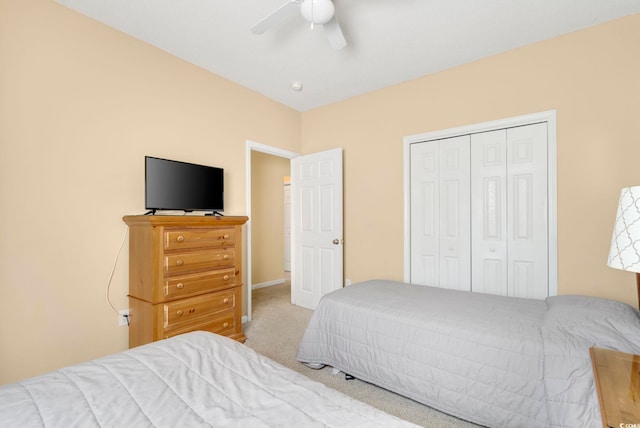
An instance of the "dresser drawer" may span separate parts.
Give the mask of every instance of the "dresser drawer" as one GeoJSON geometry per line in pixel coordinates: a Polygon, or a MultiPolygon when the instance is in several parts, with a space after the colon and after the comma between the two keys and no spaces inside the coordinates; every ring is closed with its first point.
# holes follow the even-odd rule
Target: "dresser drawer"
{"type": "Polygon", "coordinates": [[[164,236],[164,249],[170,251],[174,250],[200,248],[217,247],[231,245],[235,244],[235,228],[226,228],[206,229],[190,228],[188,229],[165,229],[164,236]]]}
{"type": "Polygon", "coordinates": [[[164,259],[164,271],[166,276],[176,275],[177,274],[232,267],[234,266],[236,257],[234,247],[227,249],[216,249],[196,251],[192,251],[187,253],[165,254],[164,259]]]}
{"type": "Polygon", "coordinates": [[[164,318],[163,328],[168,329],[178,325],[191,322],[200,318],[210,316],[220,312],[231,309],[235,307],[235,290],[231,290],[218,292],[190,298],[182,299],[178,301],[165,303],[163,306],[164,318]]]}
{"type": "Polygon", "coordinates": [[[227,335],[233,332],[235,328],[234,316],[233,312],[228,312],[207,320],[201,323],[193,324],[189,324],[185,326],[165,330],[163,333],[163,338],[166,339],[181,334],[193,331],[201,330],[223,335],[227,335]]]}
{"type": "Polygon", "coordinates": [[[236,280],[235,269],[229,268],[205,273],[188,275],[166,279],[163,291],[163,300],[171,300],[223,289],[228,288],[234,285],[236,280]]]}

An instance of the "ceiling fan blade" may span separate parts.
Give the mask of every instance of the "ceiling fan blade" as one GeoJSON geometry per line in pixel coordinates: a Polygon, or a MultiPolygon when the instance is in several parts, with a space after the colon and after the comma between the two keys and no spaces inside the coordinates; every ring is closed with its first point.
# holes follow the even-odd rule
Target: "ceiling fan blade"
{"type": "Polygon", "coordinates": [[[327,37],[330,45],[333,49],[337,50],[341,49],[346,46],[346,41],[343,34],[340,26],[335,15],[328,23],[323,25],[324,30],[327,37]]]}
{"type": "Polygon", "coordinates": [[[280,21],[288,16],[299,12],[299,6],[300,0],[289,0],[273,12],[251,27],[251,31],[256,34],[262,34],[268,29],[276,24],[280,21]]]}

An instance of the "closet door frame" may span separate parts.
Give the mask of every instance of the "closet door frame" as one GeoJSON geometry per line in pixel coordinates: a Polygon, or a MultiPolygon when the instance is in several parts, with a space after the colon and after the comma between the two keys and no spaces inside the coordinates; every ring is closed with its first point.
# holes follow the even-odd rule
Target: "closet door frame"
{"type": "Polygon", "coordinates": [[[403,162],[404,188],[403,192],[404,204],[404,282],[410,282],[411,274],[411,206],[410,169],[411,161],[410,150],[411,144],[496,130],[544,122],[547,123],[547,132],[548,168],[547,172],[548,196],[548,277],[549,296],[553,296],[558,294],[557,253],[557,140],[556,109],[542,112],[468,125],[442,130],[407,136],[403,137],[403,162]]]}

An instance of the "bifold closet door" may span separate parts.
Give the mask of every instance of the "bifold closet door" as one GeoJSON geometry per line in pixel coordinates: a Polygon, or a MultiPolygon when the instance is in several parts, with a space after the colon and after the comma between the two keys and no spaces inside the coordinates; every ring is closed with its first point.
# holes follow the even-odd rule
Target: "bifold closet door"
{"type": "Polygon", "coordinates": [[[520,297],[543,298],[548,297],[548,244],[547,123],[535,124],[475,134],[471,136],[471,201],[473,215],[471,227],[472,281],[472,291],[520,297]]]}
{"type": "Polygon", "coordinates": [[[472,169],[471,174],[471,204],[473,215],[471,221],[472,241],[472,270],[474,275],[472,287],[473,291],[493,294],[508,295],[507,254],[507,176],[506,168],[507,146],[507,129],[502,129],[472,135],[471,142],[472,169]]]}
{"type": "Polygon", "coordinates": [[[470,135],[431,141],[412,145],[410,149],[411,169],[410,183],[411,191],[411,283],[465,290],[471,290],[470,231],[470,154],[469,149],[470,135]]]}

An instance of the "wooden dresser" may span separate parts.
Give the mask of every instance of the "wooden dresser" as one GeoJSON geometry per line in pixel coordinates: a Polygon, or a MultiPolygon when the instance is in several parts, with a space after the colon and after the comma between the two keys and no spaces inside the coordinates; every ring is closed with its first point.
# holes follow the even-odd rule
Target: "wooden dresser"
{"type": "Polygon", "coordinates": [[[245,337],[242,331],[242,226],[249,218],[244,216],[227,217],[206,216],[126,216],[122,218],[129,227],[129,303],[130,307],[129,348],[195,330],[207,330],[244,342],[245,337]]]}

